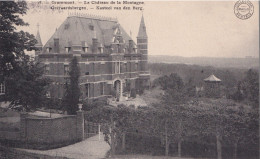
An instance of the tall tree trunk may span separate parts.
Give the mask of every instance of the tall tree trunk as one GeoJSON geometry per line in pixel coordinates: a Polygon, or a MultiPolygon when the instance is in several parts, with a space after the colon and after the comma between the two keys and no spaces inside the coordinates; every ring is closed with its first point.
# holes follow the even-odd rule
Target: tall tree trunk
{"type": "Polygon", "coordinates": [[[239,142],[235,141],[234,145],[233,158],[236,159],[237,159],[237,151],[238,143],[239,142]]]}
{"type": "Polygon", "coordinates": [[[222,159],[222,149],[221,140],[221,136],[218,132],[216,135],[217,152],[217,159],[222,159]]]}
{"type": "Polygon", "coordinates": [[[168,156],[169,152],[169,148],[168,137],[168,131],[167,122],[166,120],[165,127],[165,156],[168,156]]]}
{"type": "Polygon", "coordinates": [[[180,139],[178,142],[178,157],[181,157],[181,147],[182,141],[180,139]]]}
{"type": "Polygon", "coordinates": [[[111,146],[110,144],[111,148],[111,157],[113,157],[115,153],[115,135],[114,131],[115,127],[114,129],[114,123],[112,115],[111,116],[111,135],[110,133],[111,139],[111,146]]]}
{"type": "MultiPolygon", "coordinates": [[[[182,140],[181,140],[183,128],[182,125],[182,120],[180,120],[178,127],[178,139],[179,137],[178,144],[178,157],[181,157],[181,146],[182,140]]],[[[182,119],[181,117],[180,119],[182,119]]]]}
{"type": "Polygon", "coordinates": [[[122,137],[122,150],[125,151],[125,138],[126,134],[127,133],[123,132],[122,137]]]}

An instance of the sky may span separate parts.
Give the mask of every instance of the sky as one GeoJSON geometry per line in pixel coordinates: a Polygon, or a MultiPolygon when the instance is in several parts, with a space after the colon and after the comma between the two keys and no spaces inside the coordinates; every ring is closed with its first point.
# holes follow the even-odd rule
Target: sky
{"type": "Polygon", "coordinates": [[[65,20],[69,13],[76,12],[80,14],[92,14],[117,18],[120,24],[125,30],[128,33],[132,32],[132,38],[136,41],[141,18],[143,13],[148,36],[148,53],[151,55],[166,55],[190,57],[244,57],[246,56],[259,57],[259,6],[257,1],[252,1],[254,8],[254,14],[249,18],[245,20],[238,19],[234,13],[234,6],[237,1],[151,1],[147,1],[136,7],[143,7],[142,11],[132,9],[133,5],[113,4],[107,4],[103,5],[97,4],[84,4],[84,0],[80,3],[76,0],[73,5],[61,5],[64,6],[82,6],[87,8],[87,10],[60,11],[49,9],[53,6],[60,6],[54,3],[59,1],[49,1],[47,5],[44,0],[40,5],[37,1],[28,3],[30,8],[27,13],[22,18],[31,25],[21,28],[35,35],[37,31],[37,23],[39,23],[39,28],[43,44],[45,44],[55,31],[65,20]],[[97,10],[95,6],[106,7],[118,7],[129,6],[131,10],[97,10]]]}

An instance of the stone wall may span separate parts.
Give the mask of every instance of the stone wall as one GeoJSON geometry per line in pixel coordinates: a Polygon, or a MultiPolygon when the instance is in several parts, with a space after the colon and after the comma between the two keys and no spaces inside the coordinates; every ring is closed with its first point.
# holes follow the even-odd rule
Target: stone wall
{"type": "Polygon", "coordinates": [[[67,143],[84,140],[83,139],[84,131],[84,122],[83,124],[84,119],[83,112],[79,111],[81,112],[77,112],[77,115],[66,116],[57,118],[40,118],[30,117],[26,114],[21,114],[21,130],[20,128],[21,140],[22,140],[29,143],[44,144],[67,143]]]}

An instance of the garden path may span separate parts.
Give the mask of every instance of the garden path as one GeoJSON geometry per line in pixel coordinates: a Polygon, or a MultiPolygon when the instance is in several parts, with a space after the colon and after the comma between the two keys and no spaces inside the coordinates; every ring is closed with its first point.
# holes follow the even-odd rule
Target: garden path
{"type": "Polygon", "coordinates": [[[99,159],[104,158],[106,157],[106,153],[109,151],[110,147],[104,140],[104,136],[102,134],[100,137],[100,141],[99,139],[99,135],[95,135],[95,136],[89,138],[81,142],[64,147],[50,150],[43,150],[45,151],[39,150],[19,149],[30,153],[34,153],[47,155],[52,156],[64,157],[76,159],[99,159]]]}

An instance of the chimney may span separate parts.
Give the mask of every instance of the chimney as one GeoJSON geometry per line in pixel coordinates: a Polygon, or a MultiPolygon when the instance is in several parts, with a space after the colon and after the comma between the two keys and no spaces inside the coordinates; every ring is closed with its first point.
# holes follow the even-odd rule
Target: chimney
{"type": "Polygon", "coordinates": [[[94,31],[94,37],[92,39],[92,53],[98,53],[98,39],[96,37],[96,31],[94,31]]]}

